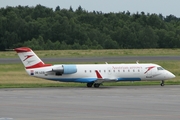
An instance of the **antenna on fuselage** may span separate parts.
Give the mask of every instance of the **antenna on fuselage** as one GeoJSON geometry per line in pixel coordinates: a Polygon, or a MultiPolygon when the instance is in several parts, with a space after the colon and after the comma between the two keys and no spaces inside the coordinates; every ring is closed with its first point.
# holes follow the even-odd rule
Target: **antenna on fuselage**
{"type": "Polygon", "coordinates": [[[139,64],[139,60],[138,61],[137,59],[136,64],[139,64]]]}

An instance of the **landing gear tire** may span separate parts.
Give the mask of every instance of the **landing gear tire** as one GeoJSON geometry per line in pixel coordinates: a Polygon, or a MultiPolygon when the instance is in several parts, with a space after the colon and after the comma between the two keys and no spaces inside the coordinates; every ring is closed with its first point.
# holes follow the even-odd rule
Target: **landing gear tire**
{"type": "Polygon", "coordinates": [[[92,87],[93,83],[87,83],[87,87],[89,88],[92,87]]]}
{"type": "Polygon", "coordinates": [[[163,79],[160,85],[163,86],[164,86],[164,81],[163,79]]]}
{"type": "Polygon", "coordinates": [[[100,84],[96,83],[94,85],[95,88],[99,88],[100,84]]]}

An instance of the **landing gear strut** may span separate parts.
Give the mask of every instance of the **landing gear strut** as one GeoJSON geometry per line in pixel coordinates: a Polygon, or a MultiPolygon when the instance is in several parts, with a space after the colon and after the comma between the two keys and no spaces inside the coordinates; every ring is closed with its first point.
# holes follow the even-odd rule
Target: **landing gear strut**
{"type": "Polygon", "coordinates": [[[160,85],[163,86],[164,86],[164,81],[163,79],[160,85]]]}
{"type": "Polygon", "coordinates": [[[95,83],[94,86],[96,88],[98,88],[100,85],[101,84],[95,83]]]}

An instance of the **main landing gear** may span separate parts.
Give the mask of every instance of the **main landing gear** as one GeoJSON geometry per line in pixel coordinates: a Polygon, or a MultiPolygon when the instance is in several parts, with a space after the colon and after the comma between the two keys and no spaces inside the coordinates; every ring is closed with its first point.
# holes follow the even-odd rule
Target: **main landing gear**
{"type": "Polygon", "coordinates": [[[93,82],[91,83],[87,83],[87,87],[89,87],[89,88],[93,86],[93,83],[95,88],[99,88],[100,84],[99,83],[95,83],[93,82]]]}
{"type": "Polygon", "coordinates": [[[160,85],[163,86],[164,86],[164,81],[163,79],[160,85]]]}
{"type": "Polygon", "coordinates": [[[96,83],[94,85],[95,88],[99,88],[100,84],[96,83]]]}
{"type": "Polygon", "coordinates": [[[91,86],[95,83],[91,82],[93,83],[87,83],[87,87],[90,87],[88,88],[93,87],[91,86]]]}

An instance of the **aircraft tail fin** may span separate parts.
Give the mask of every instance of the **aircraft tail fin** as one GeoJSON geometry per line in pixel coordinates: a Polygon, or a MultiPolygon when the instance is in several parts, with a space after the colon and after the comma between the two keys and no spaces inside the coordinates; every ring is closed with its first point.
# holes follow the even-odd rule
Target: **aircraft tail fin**
{"type": "Polygon", "coordinates": [[[38,68],[42,67],[51,66],[51,64],[46,64],[33,52],[30,48],[26,47],[19,47],[21,48],[17,48],[13,49],[18,53],[18,55],[24,65],[26,69],[38,68]]]}

